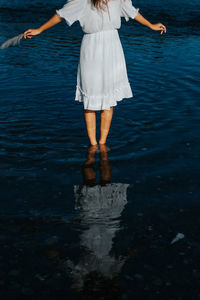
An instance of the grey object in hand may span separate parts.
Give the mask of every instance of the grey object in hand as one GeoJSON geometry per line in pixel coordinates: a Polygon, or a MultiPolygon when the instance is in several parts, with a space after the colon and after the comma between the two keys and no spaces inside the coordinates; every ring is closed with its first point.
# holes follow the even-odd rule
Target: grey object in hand
{"type": "Polygon", "coordinates": [[[22,33],[20,34],[19,35],[12,38],[8,40],[1,44],[0,49],[9,48],[7,47],[19,45],[22,38],[23,38],[24,34],[22,33]]]}

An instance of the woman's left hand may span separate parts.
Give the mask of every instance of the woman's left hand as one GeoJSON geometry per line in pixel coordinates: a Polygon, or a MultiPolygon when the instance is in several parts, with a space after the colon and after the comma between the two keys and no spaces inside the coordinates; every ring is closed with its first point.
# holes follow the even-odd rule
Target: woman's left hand
{"type": "Polygon", "coordinates": [[[162,35],[164,31],[166,34],[166,29],[165,25],[164,25],[161,23],[155,23],[157,24],[152,24],[151,29],[154,30],[159,31],[160,29],[161,33],[162,35]]]}

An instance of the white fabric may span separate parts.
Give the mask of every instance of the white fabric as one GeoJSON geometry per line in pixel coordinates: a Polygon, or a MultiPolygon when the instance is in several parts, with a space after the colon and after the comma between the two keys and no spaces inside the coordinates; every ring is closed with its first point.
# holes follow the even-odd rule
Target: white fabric
{"type": "Polygon", "coordinates": [[[108,109],[112,106],[116,106],[117,102],[125,98],[133,97],[131,87],[128,79],[125,59],[123,50],[117,29],[121,27],[121,17],[124,17],[126,21],[133,19],[137,16],[139,9],[134,7],[131,0],[109,0],[106,7],[104,4],[105,10],[99,10],[94,7],[91,0],[68,0],[66,4],[60,9],[55,11],[60,17],[64,18],[70,27],[75,21],[79,21],[83,31],[85,33],[82,40],[80,52],[80,58],[77,73],[77,82],[75,100],[84,103],[84,109],[99,110],[108,109]]]}

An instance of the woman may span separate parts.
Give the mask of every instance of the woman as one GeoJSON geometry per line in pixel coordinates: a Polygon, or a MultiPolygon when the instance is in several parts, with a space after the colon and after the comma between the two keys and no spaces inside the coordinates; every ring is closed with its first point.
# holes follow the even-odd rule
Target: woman
{"type": "Polygon", "coordinates": [[[37,29],[29,29],[24,32],[24,38],[31,38],[56,25],[64,19],[70,27],[75,21],[79,21],[84,33],[81,44],[80,53],[80,57],[77,74],[77,82],[75,100],[83,103],[84,117],[88,135],[91,145],[97,145],[96,132],[96,111],[101,110],[101,119],[99,144],[105,144],[109,131],[113,114],[113,107],[117,105],[117,101],[127,98],[133,97],[131,87],[128,79],[125,59],[118,31],[121,25],[121,17],[124,17],[128,22],[129,18],[134,19],[143,25],[153,30],[160,31],[161,33],[166,32],[166,27],[160,23],[152,24],[139,13],[139,10],[134,7],[131,0],[67,0],[67,2],[61,9],[57,10],[53,17],[37,29]]]}

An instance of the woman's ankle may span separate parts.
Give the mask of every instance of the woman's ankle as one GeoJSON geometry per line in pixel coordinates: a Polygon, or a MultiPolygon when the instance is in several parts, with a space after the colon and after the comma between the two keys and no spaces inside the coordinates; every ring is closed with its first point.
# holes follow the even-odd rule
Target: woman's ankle
{"type": "Polygon", "coordinates": [[[99,145],[105,145],[106,143],[106,141],[100,141],[99,139],[99,145]]]}
{"type": "Polygon", "coordinates": [[[90,142],[91,147],[92,146],[94,146],[98,145],[97,141],[95,142],[90,142]]]}

